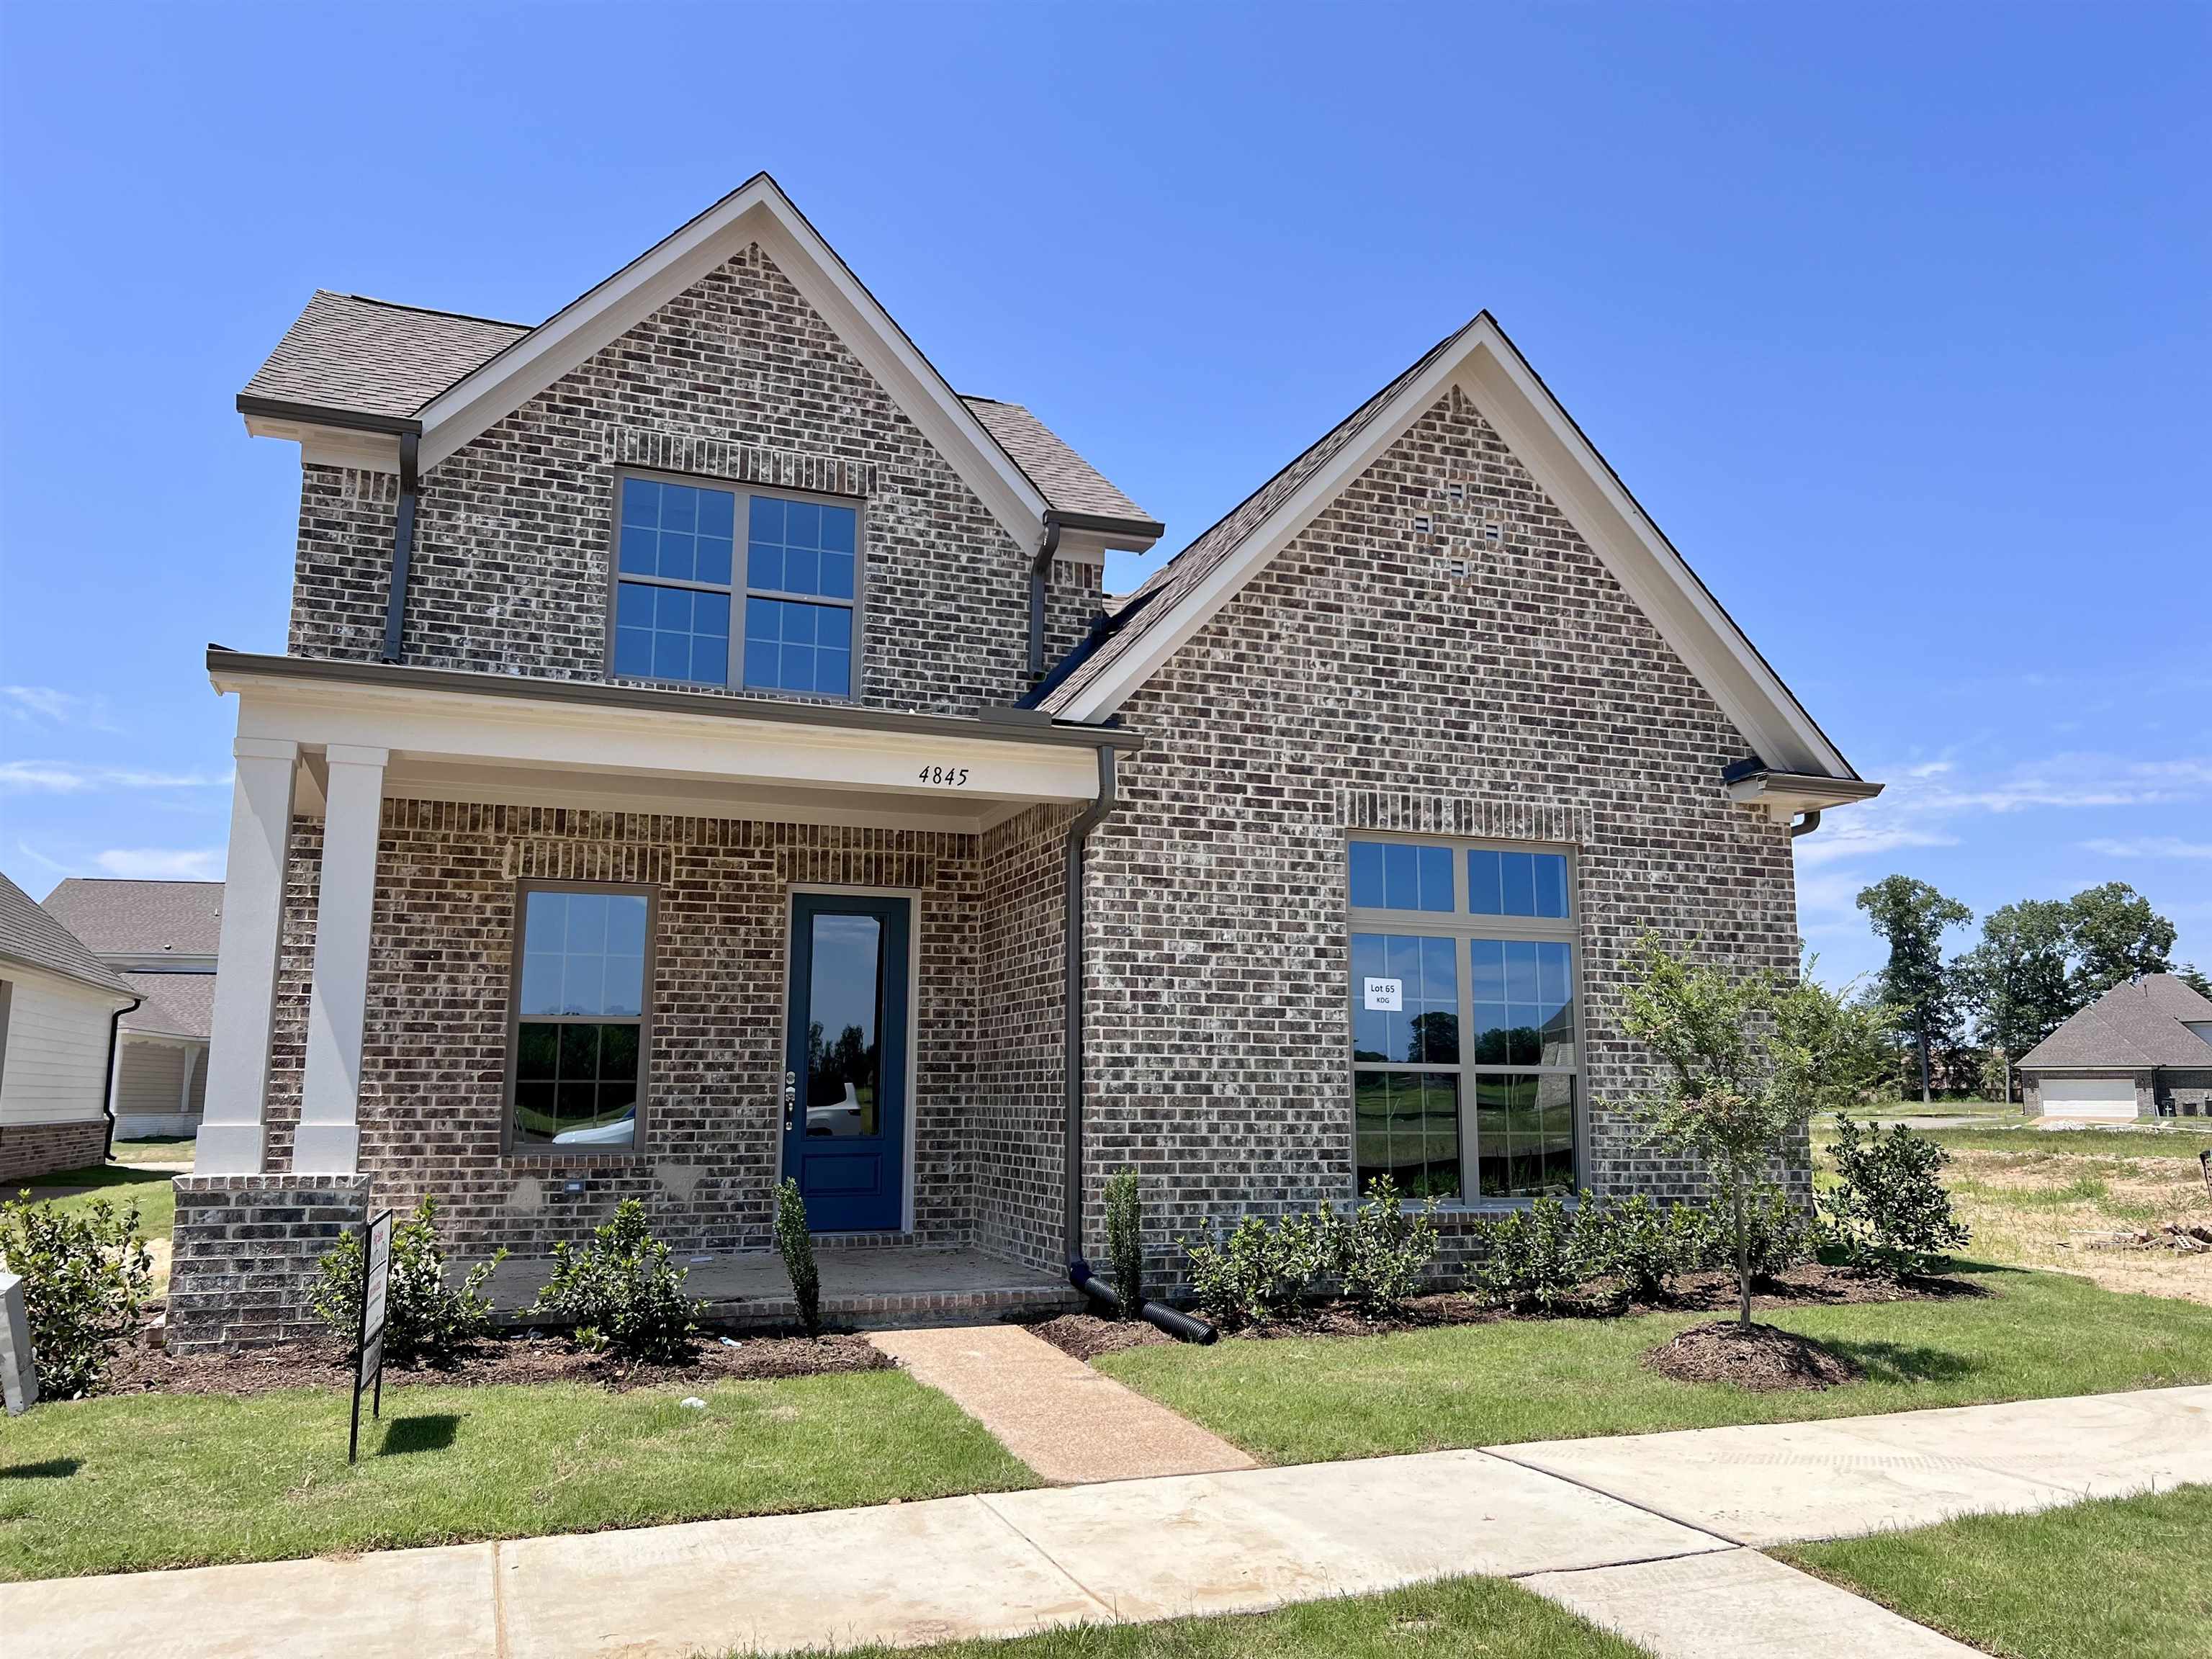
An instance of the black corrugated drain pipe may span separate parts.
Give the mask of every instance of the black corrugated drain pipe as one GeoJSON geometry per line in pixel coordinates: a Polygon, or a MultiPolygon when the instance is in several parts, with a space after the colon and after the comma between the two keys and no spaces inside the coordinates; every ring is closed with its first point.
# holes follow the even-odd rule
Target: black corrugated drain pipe
{"type": "MultiPolygon", "coordinates": [[[[1068,827],[1064,881],[1065,969],[1064,1061],[1065,1156],[1063,1170],[1066,1261],[1070,1282],[1094,1303],[1118,1316],[1121,1303],[1112,1287],[1094,1274],[1083,1253],[1084,1167],[1083,1158],[1084,1054],[1082,1009],[1085,981],[1083,884],[1085,842],[1090,831],[1112,812],[1116,803],[1116,750],[1110,744],[1097,746],[1098,792],[1068,827]]],[[[1137,1311],[1138,1316],[1182,1340],[1202,1344],[1212,1342],[1218,1334],[1209,1323],[1147,1298],[1137,1311]]]]}

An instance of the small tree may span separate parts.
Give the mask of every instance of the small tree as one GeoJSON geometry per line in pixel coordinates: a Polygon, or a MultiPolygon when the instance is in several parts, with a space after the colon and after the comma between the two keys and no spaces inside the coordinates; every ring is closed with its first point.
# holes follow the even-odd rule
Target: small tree
{"type": "Polygon", "coordinates": [[[1626,991],[1624,1029],[1656,1054],[1666,1067],[1660,1085],[1630,1103],[1652,1139],[1677,1154],[1696,1158],[1713,1182],[1729,1234],[1739,1289],[1739,1326],[1749,1328],[1753,1271],[1752,1235],[1758,1211],[1777,1194],[1770,1167],[1806,1131],[1814,1111],[1855,1103],[1873,1085],[1887,1065],[1884,1010],[1854,1006],[1810,979],[1760,970],[1736,976],[1714,966],[1692,965],[1646,933],[1634,952],[1638,977],[1626,991]]]}
{"type": "Polygon", "coordinates": [[[793,1295],[803,1327],[810,1339],[821,1334],[820,1284],[804,1197],[796,1180],[787,1176],[777,1192],[775,1225],[776,1243],[792,1284],[793,1295]]]}
{"type": "Polygon", "coordinates": [[[1835,1141],[1827,1148],[1837,1175],[1836,1187],[1821,1195],[1820,1206],[1831,1236],[1851,1263],[1900,1280],[1924,1275],[1948,1265],[1949,1253],[1968,1243],[1969,1229],[1955,1218],[1940,1175],[1949,1154],[1934,1140],[1914,1133],[1900,1122],[1888,1132],[1863,1131],[1847,1117],[1837,1119],[1835,1141]]]}
{"type": "Polygon", "coordinates": [[[1139,1175],[1135,1169],[1124,1169],[1109,1178],[1105,1190],[1108,1253],[1121,1319],[1135,1320],[1143,1302],[1143,1254],[1139,1175]]]}

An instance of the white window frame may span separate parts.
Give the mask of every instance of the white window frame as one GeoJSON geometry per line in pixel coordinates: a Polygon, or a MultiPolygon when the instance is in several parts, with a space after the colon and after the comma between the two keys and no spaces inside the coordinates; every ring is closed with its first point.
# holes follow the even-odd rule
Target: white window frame
{"type": "Polygon", "coordinates": [[[1589,1184],[1588,1007],[1583,975],[1580,872],[1576,848],[1565,843],[1443,837],[1385,830],[1346,831],[1338,852],[1345,901],[1346,1054],[1352,1152],[1351,1179],[1355,1200],[1358,1198],[1358,1077],[1363,1073],[1422,1072],[1459,1078],[1461,1197],[1438,1202],[1441,1211],[1508,1210],[1528,1207],[1534,1198],[1468,1193],[1469,1185],[1479,1186],[1480,1143],[1473,1085],[1479,1078],[1530,1074],[1570,1077],[1573,1081],[1574,1189],[1577,1194],[1589,1184]],[[1350,981],[1351,940],[1355,933],[1443,938],[1454,940],[1461,1060],[1452,1064],[1371,1061],[1357,1059],[1350,981]],[[1478,1065],[1472,1060],[1474,987],[1467,942],[1474,939],[1565,943],[1569,948],[1570,988],[1575,1012],[1574,1065],[1478,1065]],[[1452,860],[1454,908],[1450,912],[1357,907],[1351,903],[1351,848],[1355,842],[1446,848],[1452,860]],[[1566,863],[1567,915],[1563,919],[1476,914],[1470,908],[1466,854],[1472,850],[1563,855],[1566,863]]]}

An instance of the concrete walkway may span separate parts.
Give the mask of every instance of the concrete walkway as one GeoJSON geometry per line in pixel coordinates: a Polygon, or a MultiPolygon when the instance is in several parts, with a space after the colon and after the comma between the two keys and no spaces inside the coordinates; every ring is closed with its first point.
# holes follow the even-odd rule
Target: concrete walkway
{"type": "Polygon", "coordinates": [[[1068,1485],[1255,1468],[1255,1460],[1237,1447],[1070,1356],[1017,1325],[877,1332],[868,1338],[925,1384],[945,1394],[1042,1477],[1055,1484],[1068,1485]]]}
{"type": "Polygon", "coordinates": [[[678,1659],[692,1654],[924,1643],[1080,1623],[1242,1612],[1467,1572],[1513,1577],[1669,1659],[1963,1656],[1957,1644],[1742,1547],[1933,1522],[1957,1513],[2041,1508],[2138,1486],[2212,1480],[2212,1387],[1801,1425],[1738,1428],[1152,1479],[807,1515],[718,1522],[325,1559],[0,1586],[0,1621],[9,1659],[224,1659],[272,1653],[295,1659],[439,1659],[449,1654],[532,1659],[678,1659]]]}

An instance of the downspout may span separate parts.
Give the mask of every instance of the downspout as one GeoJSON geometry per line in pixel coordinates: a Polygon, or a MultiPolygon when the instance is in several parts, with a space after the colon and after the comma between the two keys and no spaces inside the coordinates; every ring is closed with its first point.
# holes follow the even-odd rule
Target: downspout
{"type": "Polygon", "coordinates": [[[1789,835],[1792,839],[1814,832],[1820,825],[1822,812],[1817,809],[1809,809],[1801,814],[1789,827],[1789,835]]]}
{"type": "Polygon", "coordinates": [[[119,1029],[121,1018],[142,1006],[144,998],[134,999],[128,1007],[118,1009],[112,1013],[106,1065],[103,1074],[102,1112],[106,1122],[102,1162],[111,1159],[117,1124],[117,1115],[114,1104],[117,1083],[117,1057],[119,1046],[119,1029]]]}
{"type": "Polygon", "coordinates": [[[1048,513],[1045,516],[1046,537],[1033,560],[1030,580],[1028,656],[1029,673],[1033,680],[1044,672],[1046,595],[1051,563],[1060,542],[1062,526],[1057,515],[1048,513]]]}
{"type": "MultiPolygon", "coordinates": [[[[1063,1171],[1066,1262],[1071,1284],[1111,1315],[1121,1312],[1120,1297],[1106,1281],[1095,1276],[1083,1253],[1084,1171],[1083,1145],[1084,1044],[1082,1009],[1085,976],[1083,884],[1085,842],[1090,831],[1112,812],[1116,803],[1116,750],[1110,744],[1098,746],[1098,793],[1069,826],[1066,848],[1064,908],[1065,944],[1064,1091],[1066,1135],[1063,1171]]],[[[1134,1311],[1136,1316],[1182,1340],[1202,1344],[1213,1342],[1218,1334],[1210,1323],[1148,1298],[1134,1311]]]]}
{"type": "Polygon", "coordinates": [[[394,540],[382,655],[382,661],[393,664],[401,661],[401,641],[415,533],[418,494],[418,433],[410,431],[398,434],[399,495],[395,515],[394,540]]]}

